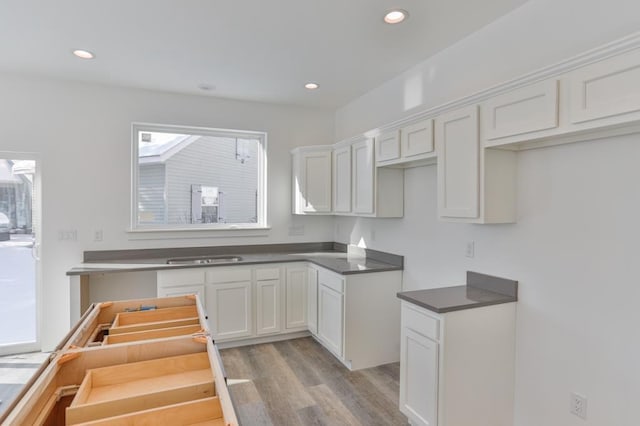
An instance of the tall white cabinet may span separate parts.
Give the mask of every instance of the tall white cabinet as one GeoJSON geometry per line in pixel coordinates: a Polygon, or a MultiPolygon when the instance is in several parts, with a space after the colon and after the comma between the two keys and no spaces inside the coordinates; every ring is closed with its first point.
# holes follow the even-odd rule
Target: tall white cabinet
{"type": "Polygon", "coordinates": [[[438,206],[438,215],[441,220],[474,223],[511,223],[516,221],[516,153],[512,151],[485,148],[481,149],[478,106],[474,105],[439,116],[436,120],[435,137],[438,156],[437,168],[438,206]]]}
{"type": "Polygon", "coordinates": [[[299,147],[292,151],[293,162],[292,201],[293,214],[331,213],[332,209],[332,148],[324,146],[299,147]]]}
{"type": "Polygon", "coordinates": [[[403,300],[401,319],[400,409],[414,426],[513,426],[515,342],[515,302],[438,314],[403,300]]]}

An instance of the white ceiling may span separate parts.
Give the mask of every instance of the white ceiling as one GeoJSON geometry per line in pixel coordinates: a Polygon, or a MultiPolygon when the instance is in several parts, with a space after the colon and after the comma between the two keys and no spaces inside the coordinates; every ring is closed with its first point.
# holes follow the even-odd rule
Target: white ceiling
{"type": "Polygon", "coordinates": [[[200,94],[240,99],[333,108],[339,107],[510,11],[527,0],[158,0],[1,0],[0,5],[0,70],[183,93],[200,94]],[[398,6],[410,12],[410,18],[403,24],[392,26],[382,23],[383,12],[398,6]],[[76,47],[96,53],[96,59],[84,62],[70,54],[76,47]],[[306,81],[317,81],[322,87],[311,93],[302,87],[306,81]],[[204,92],[197,87],[203,83],[215,86],[215,90],[204,92]]]}

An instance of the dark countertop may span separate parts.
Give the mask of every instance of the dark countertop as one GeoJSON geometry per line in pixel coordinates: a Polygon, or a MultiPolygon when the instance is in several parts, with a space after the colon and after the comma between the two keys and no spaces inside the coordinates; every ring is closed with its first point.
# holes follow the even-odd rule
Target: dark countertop
{"type": "MultiPolygon", "coordinates": [[[[85,252],[85,262],[73,268],[67,272],[68,276],[116,272],[130,272],[169,269],[177,269],[207,267],[216,267],[276,263],[299,262],[306,261],[343,275],[365,273],[403,270],[403,257],[387,253],[366,250],[358,255],[349,254],[340,248],[347,248],[343,245],[337,245],[338,250],[329,250],[327,246],[314,247],[304,246],[304,248],[319,248],[319,251],[295,253],[297,247],[286,245],[290,252],[281,252],[267,253],[265,246],[261,246],[260,253],[246,253],[248,246],[238,247],[230,247],[223,252],[228,256],[241,256],[241,260],[236,262],[207,264],[167,264],[167,259],[174,257],[187,257],[185,250],[181,249],[165,249],[154,251],[148,250],[147,254],[155,257],[142,257],[123,252],[122,258],[116,258],[117,253],[113,252],[108,255],[88,256],[85,252]]],[[[210,250],[211,256],[218,255],[220,250],[210,250]]],[[[278,245],[273,245],[273,251],[283,248],[278,245]]],[[[200,249],[197,256],[205,256],[200,249]]],[[[195,254],[195,249],[190,251],[195,254]]]]}
{"type": "Polygon", "coordinates": [[[397,294],[399,298],[437,313],[443,313],[517,301],[517,281],[481,274],[468,271],[467,276],[467,285],[401,292],[397,294]]]}

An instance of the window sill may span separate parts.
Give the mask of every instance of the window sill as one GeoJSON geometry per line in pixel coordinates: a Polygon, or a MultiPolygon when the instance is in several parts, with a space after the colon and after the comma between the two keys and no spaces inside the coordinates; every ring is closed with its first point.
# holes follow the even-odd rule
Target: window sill
{"type": "Polygon", "coordinates": [[[146,228],[130,229],[126,231],[128,235],[129,240],[154,240],[177,239],[190,239],[244,237],[264,237],[268,236],[271,229],[269,226],[263,227],[257,227],[209,228],[173,228],[169,229],[165,228],[146,228]]]}

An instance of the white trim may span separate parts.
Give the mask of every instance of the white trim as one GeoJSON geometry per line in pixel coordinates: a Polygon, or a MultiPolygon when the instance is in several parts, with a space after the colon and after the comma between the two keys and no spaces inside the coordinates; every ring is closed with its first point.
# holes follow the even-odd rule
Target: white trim
{"type": "MultiPolygon", "coordinates": [[[[138,233],[156,233],[155,239],[164,239],[178,232],[186,232],[185,237],[191,238],[201,236],[193,236],[190,231],[198,231],[202,233],[225,231],[260,230],[269,231],[267,212],[267,133],[260,131],[252,131],[158,124],[152,123],[132,122],[131,147],[130,228],[127,232],[131,234],[138,233]],[[259,154],[257,159],[258,184],[257,182],[258,194],[256,202],[257,218],[257,223],[194,225],[185,226],[185,224],[160,226],[152,225],[148,227],[142,226],[138,223],[137,197],[139,180],[138,171],[139,162],[138,157],[138,135],[140,131],[183,133],[192,135],[222,137],[256,139],[260,141],[259,154]]],[[[166,199],[166,178],[165,180],[165,201],[166,199]]],[[[225,237],[230,235],[225,232],[225,237]]],[[[211,234],[207,237],[215,236],[211,234]]]]}
{"type": "Polygon", "coordinates": [[[36,280],[35,284],[36,310],[36,332],[35,341],[31,342],[0,345],[0,355],[6,355],[16,353],[32,352],[41,350],[41,343],[43,316],[42,317],[43,299],[43,285],[42,262],[41,256],[42,252],[43,219],[42,214],[42,180],[41,175],[42,165],[41,154],[32,152],[22,152],[0,151],[0,158],[14,160],[34,160],[36,164],[33,186],[35,191],[37,187],[36,195],[32,209],[38,212],[32,225],[35,235],[35,239],[34,243],[37,247],[39,259],[35,259],[35,276],[36,280]]]}
{"type": "Polygon", "coordinates": [[[354,136],[343,139],[338,143],[349,143],[357,141],[365,135],[369,137],[374,137],[380,134],[396,130],[423,119],[432,118],[447,112],[482,102],[492,97],[548,79],[558,77],[566,73],[596,62],[640,48],[640,31],[630,35],[595,48],[549,66],[544,67],[519,77],[469,95],[431,108],[414,113],[402,118],[354,136]]]}

